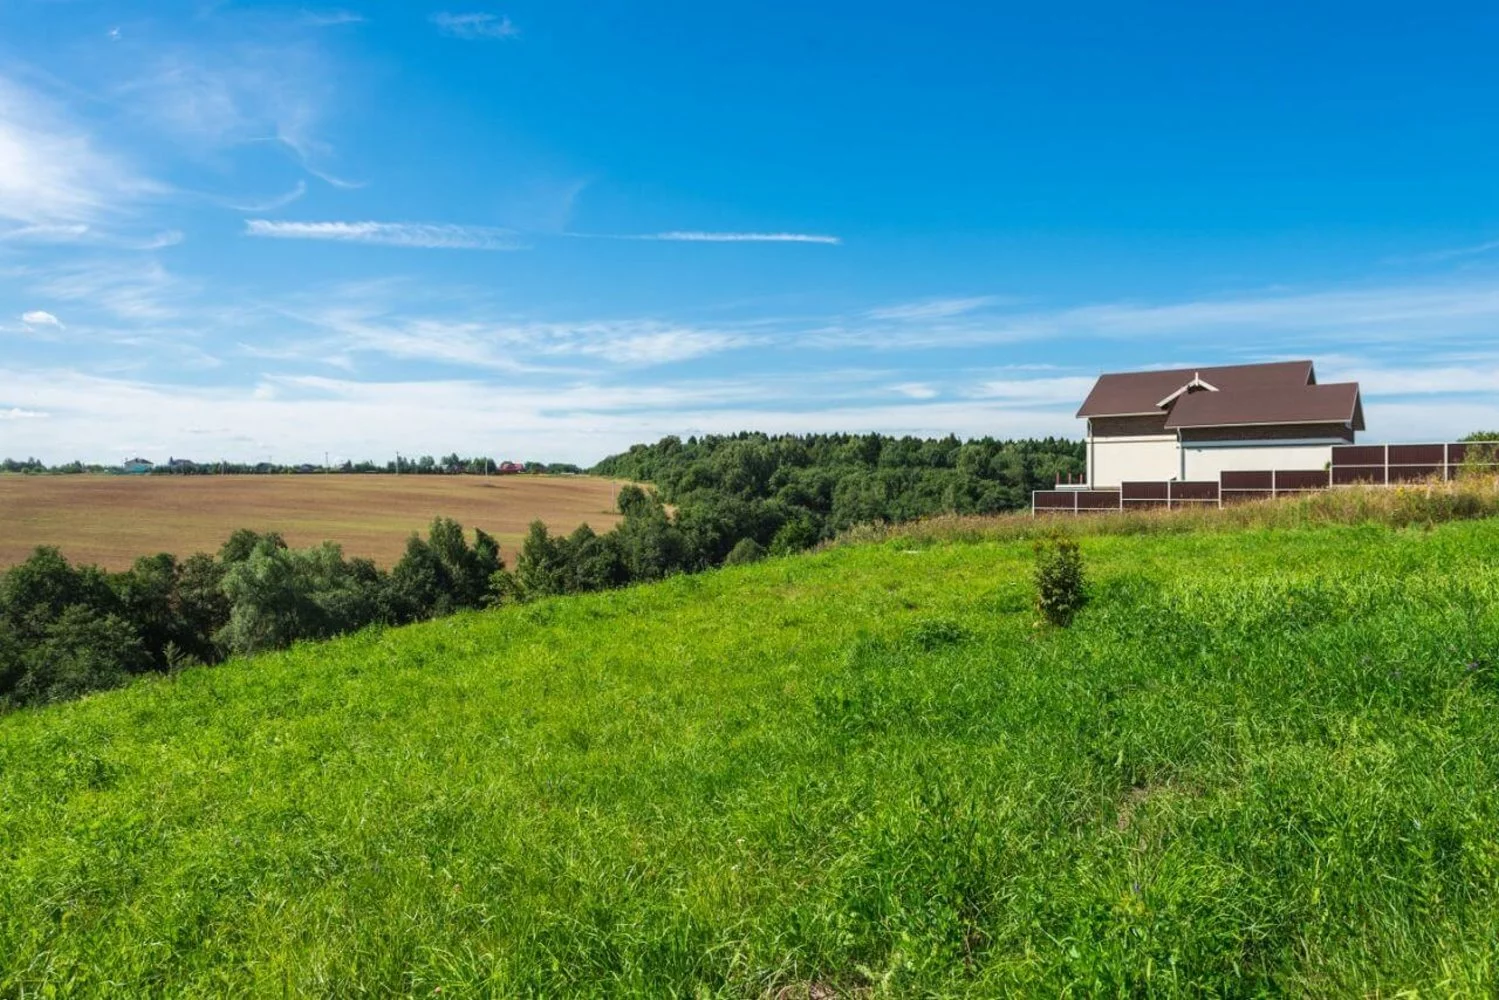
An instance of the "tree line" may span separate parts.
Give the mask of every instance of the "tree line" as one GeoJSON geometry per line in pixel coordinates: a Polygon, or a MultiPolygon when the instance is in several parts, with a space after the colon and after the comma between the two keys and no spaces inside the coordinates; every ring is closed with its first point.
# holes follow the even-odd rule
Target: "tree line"
{"type": "MultiPolygon", "coordinates": [[[[287,464],[268,462],[255,463],[174,459],[137,470],[143,475],[213,475],[222,474],[251,475],[304,474],[308,473],[449,475],[518,472],[529,474],[580,474],[583,467],[573,463],[531,461],[522,463],[496,460],[485,456],[462,457],[455,452],[445,456],[399,456],[381,464],[369,460],[321,465],[309,463],[287,464]]],[[[75,461],[49,465],[33,457],[22,460],[7,458],[0,460],[0,472],[39,475],[57,475],[115,473],[131,467],[132,463],[113,465],[75,461]]]]}
{"type": "Polygon", "coordinates": [[[166,552],[138,559],[129,570],[113,574],[92,566],[71,566],[56,548],[44,547],[0,576],[0,705],[26,705],[62,700],[120,683],[133,675],[217,662],[228,656],[284,647],[296,641],[327,638],[378,623],[398,625],[485,605],[506,576],[496,541],[477,530],[472,545],[456,521],[435,519],[425,539],[413,534],[400,561],[388,572],[367,559],[346,557],[336,542],[292,550],[279,534],[237,530],[214,555],[200,553],[182,560],[166,552]]]}

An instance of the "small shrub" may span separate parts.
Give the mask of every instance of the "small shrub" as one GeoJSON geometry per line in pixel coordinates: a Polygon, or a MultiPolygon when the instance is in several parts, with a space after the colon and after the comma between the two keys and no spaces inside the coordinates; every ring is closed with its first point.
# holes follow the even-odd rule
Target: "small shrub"
{"type": "Polygon", "coordinates": [[[1480,480],[1494,475],[1499,464],[1499,438],[1492,432],[1477,432],[1464,438],[1466,445],[1463,461],[1457,470],[1458,477],[1465,480],[1480,480]]]}
{"type": "Polygon", "coordinates": [[[724,566],[730,566],[753,563],[764,559],[767,553],[765,548],[752,538],[743,538],[735,545],[727,555],[724,561],[724,566]]]}
{"type": "Polygon", "coordinates": [[[931,618],[918,621],[912,626],[907,635],[910,643],[921,650],[930,652],[943,647],[957,645],[967,641],[970,637],[969,632],[958,622],[944,618],[931,618]]]}
{"type": "Polygon", "coordinates": [[[1059,627],[1066,627],[1085,602],[1084,568],[1078,545],[1074,540],[1060,535],[1053,535],[1035,542],[1036,564],[1037,608],[1047,622],[1059,627]]]}

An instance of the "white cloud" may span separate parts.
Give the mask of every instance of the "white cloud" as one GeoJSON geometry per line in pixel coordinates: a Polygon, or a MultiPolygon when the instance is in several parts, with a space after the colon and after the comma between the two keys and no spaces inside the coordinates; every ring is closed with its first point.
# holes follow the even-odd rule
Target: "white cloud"
{"type": "Polygon", "coordinates": [[[331,27],[365,22],[366,18],[357,12],[341,9],[321,11],[304,10],[299,19],[302,24],[313,27],[331,27]]]}
{"type": "Polygon", "coordinates": [[[335,151],[318,134],[326,106],[335,101],[340,90],[320,51],[312,44],[262,36],[246,28],[247,40],[234,45],[211,48],[179,48],[161,55],[150,72],[121,87],[116,94],[129,112],[144,124],[171,137],[180,150],[202,157],[247,144],[275,142],[290,152],[306,172],[340,188],[360,186],[332,174],[329,165],[335,151]]]}
{"type": "Polygon", "coordinates": [[[939,395],[939,391],[928,383],[913,382],[891,385],[891,390],[908,398],[922,400],[934,398],[939,395]]]}
{"type": "Polygon", "coordinates": [[[44,98],[0,77],[0,218],[21,224],[21,228],[6,234],[6,238],[29,238],[61,241],[87,233],[87,224],[118,217],[142,197],[161,192],[162,188],[135,175],[121,160],[99,150],[87,133],[44,98]]]}
{"type": "Polygon", "coordinates": [[[717,232],[695,231],[669,231],[660,233],[625,236],[621,238],[642,240],[727,243],[748,242],[803,243],[838,245],[843,241],[838,236],[781,232],[717,232]]]}
{"type": "MultiPolygon", "coordinates": [[[[1405,395],[1481,393],[1492,394],[1499,385],[1499,366],[1491,363],[1486,365],[1465,364],[1461,366],[1380,368],[1376,367],[1338,367],[1333,377],[1338,381],[1357,381],[1365,396],[1392,396],[1405,395]]],[[[1327,377],[1319,375],[1319,381],[1331,381],[1327,377]]],[[[1319,363],[1318,371],[1323,373],[1325,366],[1319,363]]]]}
{"type": "Polygon", "coordinates": [[[519,36],[519,30],[508,17],[494,14],[481,12],[457,14],[448,12],[432,14],[430,20],[442,33],[465,39],[505,39],[519,36]]]}
{"type": "MultiPolygon", "coordinates": [[[[516,377],[497,382],[478,378],[384,381],[267,375],[250,385],[182,385],[93,376],[66,369],[12,369],[0,372],[6,395],[0,417],[19,421],[36,414],[49,418],[27,422],[25,436],[13,432],[14,448],[50,460],[76,457],[82,441],[94,450],[83,458],[109,460],[127,451],[261,460],[267,453],[289,461],[320,457],[324,450],[359,459],[401,451],[513,452],[589,463],[610,452],[670,433],[684,435],[758,429],[770,432],[867,431],[924,436],[1078,436],[1082,428],[1070,413],[1090,379],[1044,378],[1030,384],[985,383],[993,398],[889,400],[887,373],[858,371],[653,382],[638,378],[516,377]]],[[[1415,402],[1381,402],[1367,407],[1372,440],[1446,440],[1480,427],[1499,426],[1499,402],[1489,393],[1445,396],[1437,393],[1415,402]]]]}
{"type": "Polygon", "coordinates": [[[17,407],[13,407],[8,409],[0,409],[0,420],[14,420],[35,419],[46,418],[48,414],[38,411],[22,409],[17,407]]]}
{"type": "Polygon", "coordinates": [[[238,211],[259,213],[279,210],[302,198],[307,192],[307,185],[305,181],[299,180],[288,192],[259,201],[239,202],[225,202],[226,206],[238,211]]]}
{"type": "Polygon", "coordinates": [[[475,380],[366,383],[333,379],[269,378],[247,387],[196,387],[87,376],[69,370],[0,371],[0,384],[15,386],[10,405],[50,414],[14,446],[49,461],[79,455],[79,442],[89,442],[93,452],[83,458],[106,460],[126,452],[262,459],[268,454],[289,461],[320,457],[324,450],[356,458],[385,455],[396,449],[418,453],[450,448],[484,453],[509,452],[590,463],[608,453],[671,433],[724,433],[751,428],[779,431],[871,430],[928,435],[1029,434],[1077,431],[1069,420],[1054,413],[984,404],[822,405],[786,400],[788,393],[809,400],[808,386],[771,385],[770,391],[755,383],[608,386],[582,382],[557,386],[498,386],[475,380]]]}
{"type": "Polygon", "coordinates": [[[164,230],[138,242],[124,244],[127,248],[147,251],[168,248],[182,243],[185,239],[185,234],[179,230],[164,230]]]}
{"type": "Polygon", "coordinates": [[[966,393],[969,397],[979,399],[996,399],[1024,402],[1030,404],[1075,406],[1081,403],[1096,380],[1091,376],[1062,376],[1046,378],[988,380],[977,385],[966,393]]]}
{"type": "Polygon", "coordinates": [[[761,339],[744,331],[704,329],[649,320],[582,321],[576,323],[447,318],[402,315],[378,310],[377,292],[365,292],[370,301],[287,310],[287,315],[325,332],[321,339],[303,340],[277,353],[281,357],[339,361],[360,354],[506,372],[578,373],[577,365],[591,358],[617,365],[646,366],[673,363],[763,343],[761,339]]]}
{"type": "Polygon", "coordinates": [[[57,316],[44,310],[30,310],[21,315],[22,322],[31,327],[46,326],[60,330],[64,328],[57,316]]]}
{"type": "Polygon", "coordinates": [[[50,224],[27,226],[0,232],[0,242],[47,244],[71,244],[139,251],[157,250],[176,245],[184,241],[185,235],[181,230],[165,230],[142,236],[124,234],[119,229],[109,230],[84,224],[50,224]]]}
{"type": "Polygon", "coordinates": [[[1470,256],[1482,255],[1499,250],[1499,240],[1492,240],[1473,245],[1446,249],[1408,257],[1394,258],[1387,262],[1391,263],[1434,262],[1450,260],[1470,256]]]}
{"type": "Polygon", "coordinates": [[[20,242],[55,243],[68,243],[81,241],[91,233],[90,227],[85,224],[44,224],[23,226],[0,233],[0,240],[20,242]]]}
{"type": "Polygon", "coordinates": [[[999,301],[994,295],[962,298],[933,299],[870,310],[866,315],[871,319],[906,321],[924,321],[952,317],[972,312],[999,301]]]}
{"type": "Polygon", "coordinates": [[[246,221],[246,234],[252,236],[285,239],[324,240],[417,248],[505,250],[523,249],[517,234],[510,230],[493,227],[435,224],[387,223],[370,221],[288,222],[255,219],[246,221]]]}
{"type": "Polygon", "coordinates": [[[180,316],[186,309],[197,286],[170,273],[155,259],[132,259],[120,260],[82,260],[43,271],[26,272],[36,292],[49,298],[78,303],[108,312],[121,319],[139,322],[158,322],[180,316]]]}
{"type": "Polygon", "coordinates": [[[926,324],[870,325],[857,319],[835,322],[804,333],[805,345],[839,350],[854,347],[889,350],[968,347],[1055,339],[1136,341],[1154,346],[1169,342],[1175,352],[1185,343],[1197,354],[1205,343],[1213,356],[1276,355],[1318,355],[1333,345],[1408,346],[1416,335],[1427,348],[1440,340],[1469,342],[1474,336],[1491,337],[1499,322],[1499,282],[1465,281],[1299,292],[1278,291],[1160,304],[1114,303],[1021,312],[985,312],[978,316],[953,316],[926,324]]]}

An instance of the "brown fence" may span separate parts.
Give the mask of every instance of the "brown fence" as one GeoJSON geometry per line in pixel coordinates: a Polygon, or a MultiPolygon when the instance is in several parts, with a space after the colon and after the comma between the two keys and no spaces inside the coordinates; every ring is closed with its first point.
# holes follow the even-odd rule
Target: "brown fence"
{"type": "Polygon", "coordinates": [[[1474,454],[1475,445],[1461,443],[1334,446],[1330,468],[1319,470],[1222,471],[1218,481],[1157,481],[1123,482],[1119,489],[1072,489],[1038,490],[1033,493],[1033,513],[1071,513],[1217,506],[1352,485],[1389,485],[1455,477],[1461,468],[1474,467],[1499,471],[1499,442],[1474,454]]]}
{"type": "Polygon", "coordinates": [[[1121,509],[1120,490],[1097,490],[1076,489],[1070,490],[1033,491],[1033,513],[1054,513],[1077,514],[1108,512],[1115,512],[1121,509]]]}
{"type": "Polygon", "coordinates": [[[1496,455],[1499,445],[1478,446],[1462,443],[1436,444],[1343,445],[1333,447],[1331,485],[1393,485],[1435,478],[1450,480],[1465,466],[1470,451],[1481,446],[1483,450],[1472,455],[1475,465],[1485,468],[1499,468],[1496,455]]]}
{"type": "Polygon", "coordinates": [[[1219,500],[1219,484],[1215,482],[1163,481],[1146,482],[1127,482],[1121,484],[1121,509],[1172,508],[1203,505],[1217,505],[1219,500]]]}

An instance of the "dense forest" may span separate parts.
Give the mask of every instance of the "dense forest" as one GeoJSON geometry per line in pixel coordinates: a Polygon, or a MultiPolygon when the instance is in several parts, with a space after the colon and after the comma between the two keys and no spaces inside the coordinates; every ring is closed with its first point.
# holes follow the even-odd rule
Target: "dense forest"
{"type": "Polygon", "coordinates": [[[747,537],[775,552],[796,551],[858,523],[905,520],[942,513],[991,513],[1029,508],[1031,490],[1051,487],[1060,478],[1084,474],[1084,443],[1060,438],[1002,441],[986,438],[964,442],[953,436],[941,439],[839,434],[769,436],[755,433],[682,439],[670,436],[652,445],[639,445],[599,463],[592,472],[653,484],[663,500],[674,506],[684,530],[713,543],[705,548],[720,558],[739,540],[747,537]]]}
{"type": "Polygon", "coordinates": [[[944,512],[977,513],[1024,509],[1031,490],[1082,472],[1082,444],[1059,439],[1007,442],[841,435],[781,436],[745,434],[639,445],[596,466],[594,472],[651,484],[623,486],[617,494],[621,523],[602,535],[585,525],[562,537],[535,521],[509,569],[494,538],[477,530],[471,543],[460,524],[438,517],[425,538],[413,534],[400,561],[388,571],[365,559],[347,558],[335,542],[295,551],[278,535],[239,530],[214,554],[145,556],[122,574],[70,565],[58,550],[46,547],[0,576],[0,707],[56,701],[120,683],[131,677],[329,637],[373,625],[396,625],[513,601],[611,588],[809,548],[855,524],[905,520],[944,512]]]}

